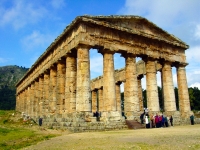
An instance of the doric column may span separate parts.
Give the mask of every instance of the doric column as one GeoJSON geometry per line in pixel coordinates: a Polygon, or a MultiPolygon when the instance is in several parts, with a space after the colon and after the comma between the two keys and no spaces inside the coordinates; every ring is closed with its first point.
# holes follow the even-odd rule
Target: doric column
{"type": "Polygon", "coordinates": [[[37,78],[35,81],[35,88],[34,92],[35,90],[34,99],[34,109],[33,107],[34,116],[38,117],[36,116],[38,116],[38,111],[39,105],[38,96],[39,82],[37,78]]]}
{"type": "Polygon", "coordinates": [[[57,113],[61,114],[63,113],[64,105],[63,106],[65,99],[65,75],[66,71],[65,68],[66,70],[65,65],[65,61],[60,60],[59,62],[58,60],[57,67],[57,113]]]}
{"type": "Polygon", "coordinates": [[[31,93],[30,95],[31,91],[31,86],[29,84],[27,91],[27,113],[30,117],[31,113],[30,106],[31,108],[30,104],[31,106],[31,101],[30,97],[31,93]]]}
{"type": "Polygon", "coordinates": [[[44,100],[43,95],[43,85],[44,79],[43,75],[40,75],[39,77],[38,90],[39,88],[38,95],[38,114],[43,115],[44,115],[43,104],[44,100]]]}
{"type": "Polygon", "coordinates": [[[141,80],[143,77],[143,75],[139,75],[137,78],[138,84],[138,93],[139,103],[139,107],[140,111],[143,111],[144,110],[143,101],[143,94],[142,87],[141,80]]]}
{"type": "MultiPolygon", "coordinates": [[[[21,92],[17,94],[19,94],[19,98],[18,96],[20,104],[18,107],[19,110],[16,111],[23,112],[22,107],[23,109],[23,91],[19,91],[21,92]]],[[[16,107],[17,107],[17,106],[16,105],[16,107]]]]}
{"type": "Polygon", "coordinates": [[[49,106],[50,108],[49,103],[50,103],[49,98],[50,98],[49,95],[49,87],[50,83],[49,85],[50,81],[50,74],[49,70],[46,70],[44,73],[44,85],[43,83],[44,89],[44,101],[42,102],[44,102],[43,106],[44,114],[48,114],[49,112],[49,108],[50,110],[49,106]]]}
{"type": "Polygon", "coordinates": [[[120,88],[121,82],[117,82],[115,85],[116,93],[116,99],[117,111],[121,112],[121,92],[120,88]]]}
{"type": "Polygon", "coordinates": [[[50,113],[52,114],[56,113],[56,103],[57,99],[56,97],[57,93],[56,95],[57,90],[56,92],[57,88],[56,84],[57,80],[57,73],[56,66],[52,65],[50,69],[50,78],[49,89],[49,93],[50,109],[50,113]]]}
{"type": "Polygon", "coordinates": [[[98,107],[97,102],[97,92],[98,91],[94,90],[90,92],[92,92],[92,112],[96,112],[97,110],[97,105],[98,107]]]}
{"type": "Polygon", "coordinates": [[[159,106],[158,92],[157,85],[156,71],[156,67],[155,60],[148,58],[147,57],[146,64],[146,82],[147,98],[147,104],[149,111],[160,111],[159,106]]]}
{"type": "Polygon", "coordinates": [[[179,107],[182,117],[189,117],[186,115],[190,115],[191,110],[190,105],[189,97],[188,88],[186,75],[185,66],[180,64],[180,65],[177,66],[177,77],[178,89],[179,103],[179,107]]]}
{"type": "Polygon", "coordinates": [[[27,86],[26,93],[26,114],[29,115],[29,106],[30,105],[29,92],[30,88],[31,87],[27,86]]]}
{"type": "Polygon", "coordinates": [[[77,68],[77,78],[76,103],[76,110],[77,112],[84,111],[91,112],[91,107],[90,90],[90,72],[89,47],[83,45],[79,45],[79,46],[77,49],[77,57],[78,61],[77,68]]]}
{"type": "Polygon", "coordinates": [[[126,81],[124,87],[124,100],[125,98],[124,105],[124,109],[126,117],[131,118],[133,117],[133,112],[138,112],[140,111],[139,106],[138,89],[137,75],[136,64],[136,59],[134,55],[130,54],[127,54],[123,57],[125,57],[126,64],[125,69],[125,77],[126,81]]]}
{"type": "Polygon", "coordinates": [[[106,50],[103,51],[103,96],[104,106],[106,111],[116,111],[116,100],[115,85],[114,68],[114,60],[113,55],[114,53],[106,49],[106,50]]]}
{"type": "Polygon", "coordinates": [[[171,63],[166,61],[167,62],[164,62],[162,69],[162,82],[163,88],[164,104],[164,111],[168,112],[169,111],[176,111],[176,106],[174,90],[173,79],[172,74],[171,63]]]}
{"type": "Polygon", "coordinates": [[[17,93],[16,98],[16,105],[15,110],[17,111],[21,111],[20,108],[20,104],[21,106],[20,101],[21,103],[20,98],[20,93],[17,93]]]}
{"type": "Polygon", "coordinates": [[[77,69],[77,63],[76,56],[70,53],[71,54],[67,54],[66,59],[66,72],[65,89],[65,106],[64,111],[67,112],[72,113],[70,112],[75,112],[76,110],[76,85],[77,69]]]}
{"type": "Polygon", "coordinates": [[[101,89],[98,89],[98,93],[99,107],[99,111],[102,112],[104,111],[104,107],[103,94],[103,88],[99,88],[101,89]]]}
{"type": "Polygon", "coordinates": [[[30,111],[29,115],[32,117],[35,117],[33,115],[34,101],[34,82],[32,82],[30,86],[30,111]]]}
{"type": "Polygon", "coordinates": [[[24,91],[24,111],[27,115],[28,113],[28,101],[27,97],[28,91],[28,86],[24,91]]]}

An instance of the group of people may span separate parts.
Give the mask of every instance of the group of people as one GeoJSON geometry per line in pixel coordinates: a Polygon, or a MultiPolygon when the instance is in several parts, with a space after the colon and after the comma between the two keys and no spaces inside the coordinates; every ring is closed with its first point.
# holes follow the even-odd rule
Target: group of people
{"type": "Polygon", "coordinates": [[[163,115],[158,115],[157,113],[154,117],[154,115],[149,115],[149,114],[145,112],[143,113],[142,113],[140,117],[141,121],[141,124],[146,124],[146,128],[158,128],[165,127],[169,127],[169,125],[168,121],[170,121],[170,126],[173,126],[173,118],[172,116],[168,117],[163,115]]]}

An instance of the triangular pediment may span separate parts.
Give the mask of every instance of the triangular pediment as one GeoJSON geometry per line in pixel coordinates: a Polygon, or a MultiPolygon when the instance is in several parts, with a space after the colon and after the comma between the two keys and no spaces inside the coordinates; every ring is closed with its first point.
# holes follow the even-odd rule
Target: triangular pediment
{"type": "Polygon", "coordinates": [[[188,45],[182,41],[180,39],[158,27],[158,26],[144,18],[137,16],[127,15],[129,16],[123,16],[119,15],[121,16],[82,16],[78,17],[81,18],[85,21],[89,21],[93,20],[96,24],[97,23],[104,25],[106,24],[107,27],[111,26],[109,27],[115,28],[119,30],[128,31],[134,34],[138,34],[139,35],[148,37],[154,39],[166,41],[170,43],[175,43],[183,47],[188,48],[188,45]]]}

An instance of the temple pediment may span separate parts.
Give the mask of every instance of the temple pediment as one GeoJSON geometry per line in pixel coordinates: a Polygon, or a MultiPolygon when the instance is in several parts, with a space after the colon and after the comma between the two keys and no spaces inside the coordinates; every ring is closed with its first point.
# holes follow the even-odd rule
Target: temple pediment
{"type": "Polygon", "coordinates": [[[169,43],[173,43],[186,49],[190,47],[189,46],[178,38],[162,29],[158,27],[158,26],[151,22],[146,19],[139,16],[127,15],[128,16],[124,15],[117,16],[119,15],[113,16],[89,16],[85,15],[87,16],[80,16],[75,19],[73,23],[74,24],[75,24],[80,21],[96,24],[112,28],[114,29],[123,31],[142,36],[149,38],[155,39],[159,41],[168,41],[169,43]]]}

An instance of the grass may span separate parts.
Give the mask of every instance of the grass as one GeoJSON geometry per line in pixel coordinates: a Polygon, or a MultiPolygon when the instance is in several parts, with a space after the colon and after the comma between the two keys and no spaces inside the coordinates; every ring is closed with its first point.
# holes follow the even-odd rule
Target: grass
{"type": "Polygon", "coordinates": [[[54,134],[43,134],[38,132],[38,130],[33,130],[34,127],[38,129],[39,129],[37,124],[33,123],[32,121],[28,122],[24,122],[22,118],[20,118],[20,114],[16,115],[18,113],[14,111],[6,111],[0,110],[0,150],[13,150],[18,149],[34,144],[38,143],[38,142],[43,140],[47,140],[51,138],[57,136],[54,134]],[[33,126],[31,128],[30,126],[30,122],[33,126]],[[12,115],[15,114],[14,116],[12,115]]]}

